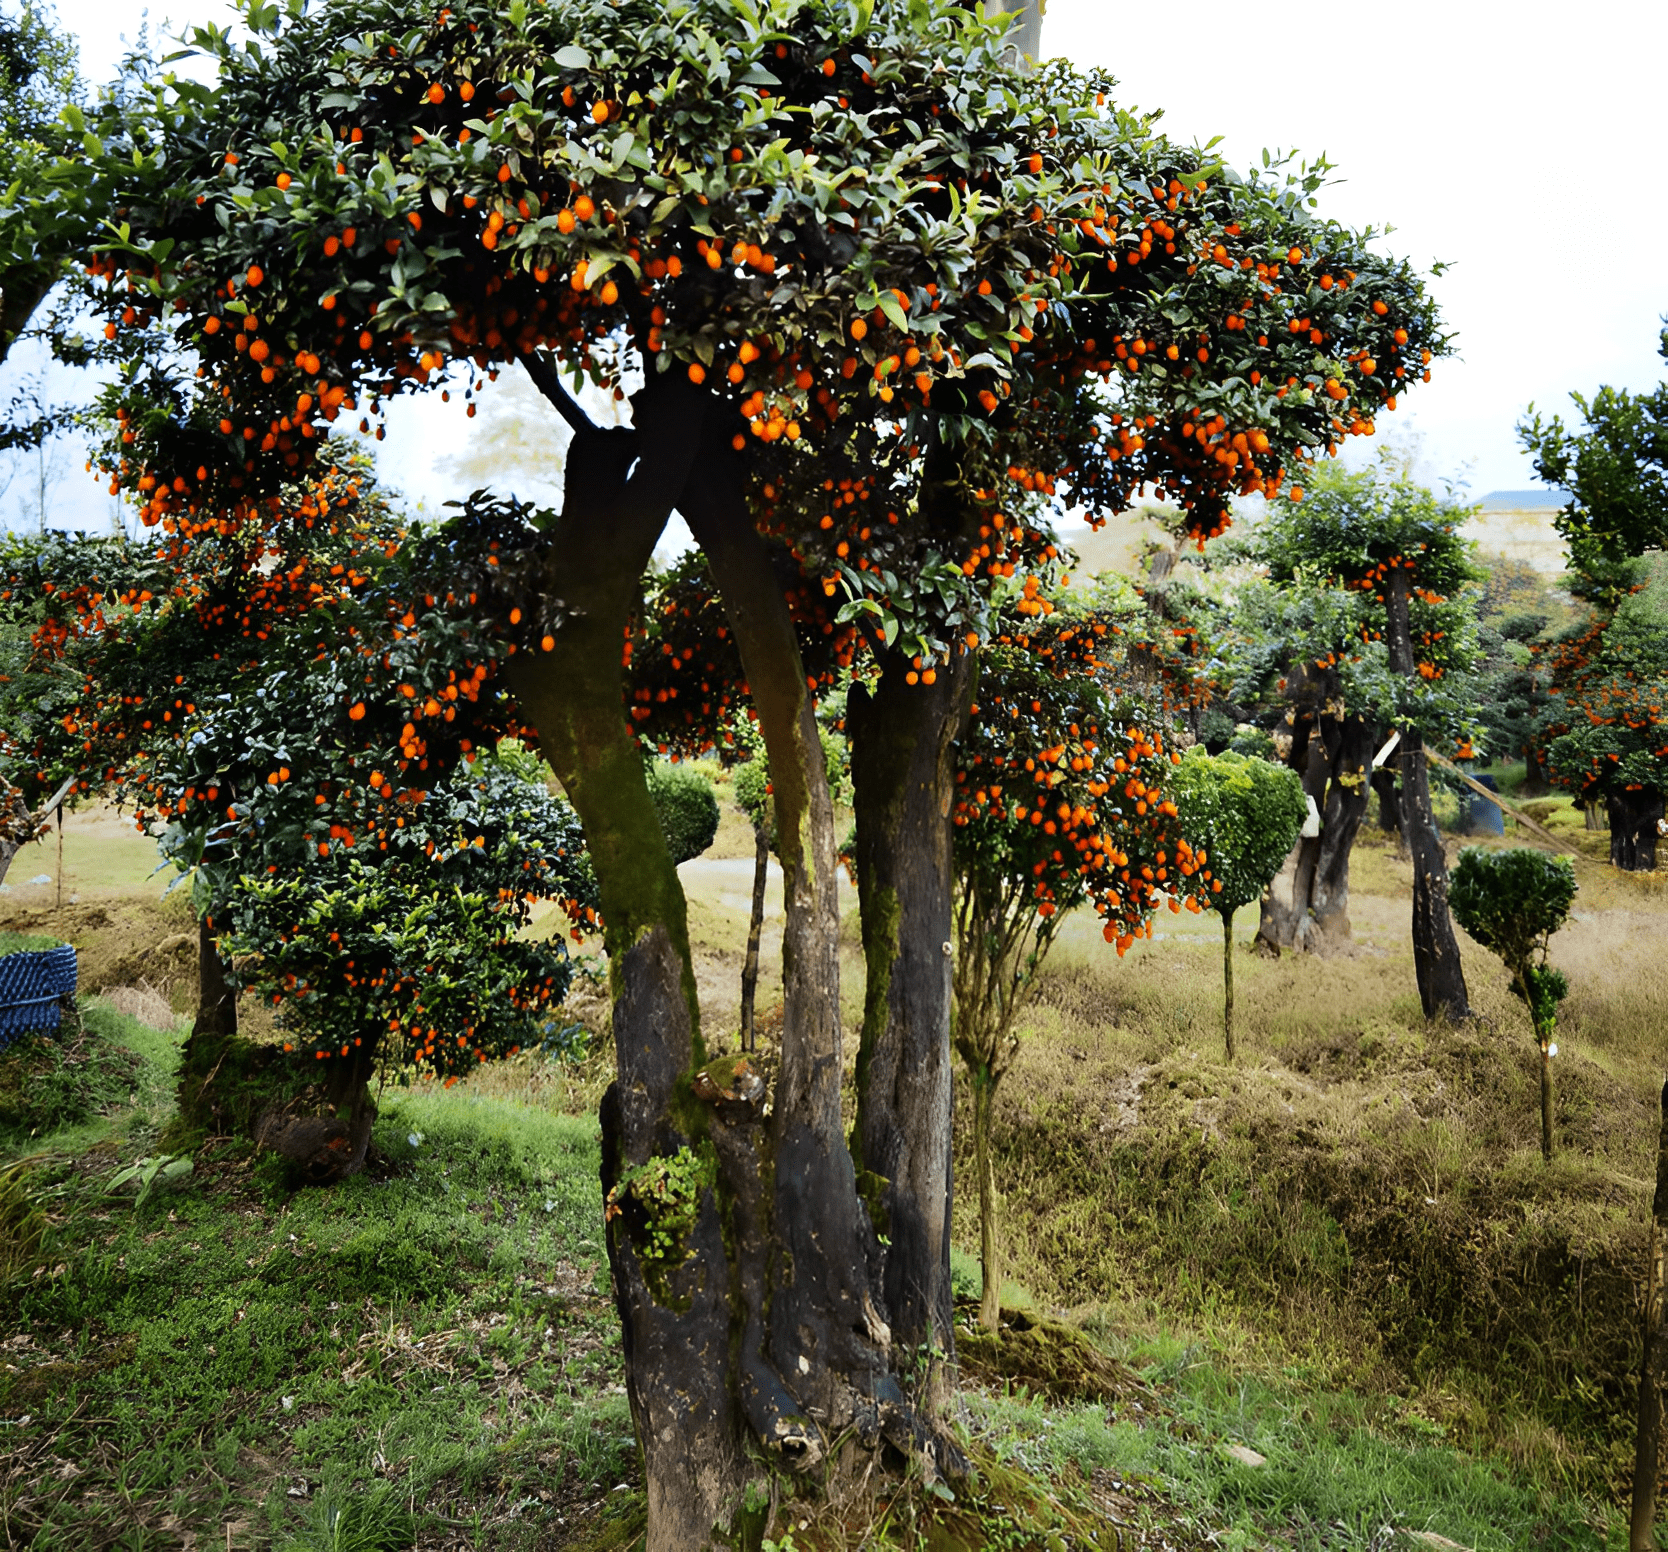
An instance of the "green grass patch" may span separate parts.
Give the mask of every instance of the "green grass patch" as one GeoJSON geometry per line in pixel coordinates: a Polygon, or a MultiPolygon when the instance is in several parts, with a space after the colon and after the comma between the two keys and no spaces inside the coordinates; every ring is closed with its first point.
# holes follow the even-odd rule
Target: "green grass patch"
{"type": "Polygon", "coordinates": [[[1192,1509],[1212,1530],[1209,1545],[1248,1551],[1275,1546],[1300,1552],[1372,1552],[1409,1542],[1395,1532],[1431,1531],[1480,1552],[1515,1552],[1529,1546],[1600,1550],[1626,1546],[1619,1516],[1600,1519],[1580,1500],[1538,1488],[1504,1460],[1479,1458],[1452,1446],[1441,1427],[1396,1395],[1367,1396],[1307,1386],[1298,1377],[1260,1378],[1237,1372],[1198,1346],[1170,1337],[1123,1345],[1122,1356],[1158,1390],[1161,1400],[1138,1417],[1115,1405],[1044,1406],[1028,1395],[969,1397],[976,1434],[1003,1460],[1044,1477],[1077,1473],[1138,1511],[1140,1487],[1156,1487],[1165,1507],[1133,1518],[1144,1526],[1173,1525],[1175,1507],[1192,1509]],[[1265,1463],[1246,1464],[1228,1452],[1233,1445],[1255,1452],[1265,1463]]]}
{"type": "MultiPolygon", "coordinates": [[[[134,1182],[114,1187],[122,1168],[154,1153],[158,1114],[129,1105],[92,1144],[59,1130],[53,1150],[21,1170],[21,1201],[0,1218],[48,1231],[0,1295],[0,1412],[11,1473],[0,1516],[10,1541],[40,1549],[175,1545],[187,1530],[210,1546],[355,1549],[403,1548],[439,1530],[494,1548],[544,1545],[593,1515],[619,1484],[635,1482],[635,1454],[602,1258],[596,1123],[457,1092],[385,1094],[374,1140],[386,1164],[329,1191],[287,1192],[280,1169],[240,1144],[210,1142],[185,1172],[136,1203],[134,1182]]],[[[88,1038],[165,1088],[178,1041],[93,1007],[88,1038]]]]}

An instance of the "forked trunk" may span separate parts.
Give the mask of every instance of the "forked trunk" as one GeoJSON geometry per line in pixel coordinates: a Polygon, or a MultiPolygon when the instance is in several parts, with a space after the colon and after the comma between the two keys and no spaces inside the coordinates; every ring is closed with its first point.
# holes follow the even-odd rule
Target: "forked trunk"
{"type": "Polygon", "coordinates": [[[747,943],[741,982],[740,1042],[743,1051],[756,1050],[755,1009],[761,939],[767,887],[770,849],[770,827],[768,823],[755,824],[755,869],[747,943]]]}
{"type": "MultiPolygon", "coordinates": [[[[721,425],[678,503],[705,554],[738,647],[770,763],[777,846],[784,886],[783,1019],[780,1066],[768,1116],[755,1077],[717,1064],[696,1079],[695,1094],[711,1103],[718,1186],[729,1216],[734,1344],[708,1383],[731,1386],[767,1464],[797,1473],[862,1470],[862,1456],[828,1459],[837,1440],[850,1439],[866,1452],[886,1441],[929,1471],[964,1468],[958,1451],[930,1435],[895,1377],[878,1237],[859,1197],[853,1161],[841,1129],[842,1036],[839,1001],[837,855],[832,808],[817,725],[777,557],[754,528],[742,492],[741,469],[721,425]]],[[[651,1508],[650,1548],[701,1545],[662,1538],[651,1508]]]]}
{"type": "Polygon", "coordinates": [[[1668,1142],[1668,1083],[1661,1093],[1661,1119],[1655,1190],[1650,1221],[1642,1315],[1642,1341],[1635,1460],[1632,1483],[1629,1552],[1654,1552],[1658,1545],[1654,1530],[1661,1469],[1663,1422],[1663,1383],[1668,1364],[1668,1333],[1664,1321],[1665,1278],[1668,1274],[1668,1142]]]}
{"type": "Polygon", "coordinates": [[[1659,827],[1664,818],[1664,798],[1662,793],[1644,788],[1612,791],[1606,795],[1611,842],[1610,852],[1613,865],[1627,871],[1650,871],[1655,869],[1659,827]]]}
{"type": "Polygon", "coordinates": [[[1226,1055],[1231,1062],[1235,1057],[1234,1023],[1233,943],[1232,934],[1233,910],[1223,910],[1219,912],[1222,920],[1224,940],[1224,985],[1225,989],[1224,1024],[1226,1055]]]}
{"type": "Polygon", "coordinates": [[[1377,729],[1360,718],[1343,714],[1342,703],[1324,672],[1310,668],[1292,676],[1300,707],[1292,722],[1292,744],[1285,761],[1300,774],[1306,795],[1313,799],[1322,821],[1318,835],[1301,837],[1262,899],[1257,944],[1266,954],[1292,948],[1325,955],[1346,948],[1352,935],[1348,912],[1351,851],[1368,807],[1368,777],[1377,729]]]}
{"type": "MultiPolygon", "coordinates": [[[[1398,751],[1403,827],[1413,863],[1412,935],[1417,983],[1426,1019],[1442,1014],[1456,1024],[1470,1016],[1468,993],[1448,904],[1448,873],[1445,852],[1431,806],[1427,764],[1420,730],[1404,729],[1398,751]]],[[[1414,673],[1406,571],[1398,567],[1391,572],[1387,596],[1386,636],[1390,670],[1411,678],[1414,673]]]]}
{"type": "Polygon", "coordinates": [[[856,851],[866,975],[864,1021],[857,1063],[858,1112],[852,1140],[863,1190],[879,1229],[887,1238],[885,1289],[895,1337],[907,1347],[953,1356],[953,1306],[949,1272],[953,1071],[951,1048],[952,919],[953,897],[951,802],[954,746],[966,722],[976,670],[970,652],[939,667],[933,685],[907,683],[908,662],[895,654],[884,656],[882,677],[868,692],[855,688],[847,702],[856,813],[856,851]]]}
{"type": "Polygon", "coordinates": [[[642,753],[625,720],[620,642],[645,569],[694,453],[702,402],[661,379],[634,400],[635,432],[580,427],[568,452],[563,512],[548,545],[545,588],[568,607],[551,652],[510,659],[510,683],[582,822],[598,884],[610,966],[617,1075],[602,1104],[602,1187],[608,1207],[607,1246],[623,1339],[627,1392],[643,1457],[651,1552],[701,1548],[736,1519],[746,1467],[738,1397],[730,1376],[734,1292],[713,1172],[710,1115],[692,1096],[691,1080],[702,1059],[683,893],[647,788],[642,753]],[[677,1183],[671,1206],[632,1182],[660,1171],[677,1183]]]}
{"type": "Polygon", "coordinates": [[[975,1164],[979,1195],[982,1286],[979,1317],[981,1328],[993,1334],[999,1334],[1002,1273],[1000,1257],[998,1210],[991,1145],[992,1118],[997,1081],[987,1068],[973,1073],[975,1164]]]}

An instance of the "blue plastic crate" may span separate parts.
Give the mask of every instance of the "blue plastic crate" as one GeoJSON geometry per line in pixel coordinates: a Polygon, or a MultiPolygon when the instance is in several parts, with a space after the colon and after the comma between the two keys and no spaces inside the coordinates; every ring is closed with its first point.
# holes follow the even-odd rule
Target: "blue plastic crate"
{"type": "Polygon", "coordinates": [[[21,1034],[31,1032],[56,1032],[62,1025],[62,1001],[75,995],[78,973],[76,950],[67,945],[49,950],[17,953],[0,958],[0,1049],[21,1034]]]}

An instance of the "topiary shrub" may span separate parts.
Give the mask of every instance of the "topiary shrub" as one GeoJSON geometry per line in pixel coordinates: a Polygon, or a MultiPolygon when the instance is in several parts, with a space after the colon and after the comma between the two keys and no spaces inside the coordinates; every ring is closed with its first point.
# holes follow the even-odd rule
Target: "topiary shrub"
{"type": "Polygon", "coordinates": [[[679,864],[698,856],[712,844],[720,819],[719,805],[710,781],[698,772],[686,766],[654,761],[647,768],[648,788],[674,861],[679,864]]]}
{"type": "Polygon", "coordinates": [[[1289,768],[1230,751],[1212,757],[1201,744],[1188,750],[1174,773],[1172,788],[1182,831],[1200,861],[1211,873],[1209,903],[1222,917],[1224,935],[1225,1041],[1228,1058],[1234,1057],[1231,919],[1239,907],[1257,901],[1280,869],[1297,838],[1308,810],[1299,776],[1289,768]]]}
{"type": "Polygon", "coordinates": [[[1490,849],[1472,847],[1460,852],[1450,883],[1449,908],[1466,932],[1481,946],[1497,954],[1512,974],[1511,991],[1525,1001],[1541,1053],[1542,1153],[1548,1163],[1553,1155],[1551,1058],[1557,1053],[1552,1041],[1557,1007],[1569,989],[1563,973],[1546,965],[1549,940],[1567,918],[1577,888],[1572,861],[1526,848],[1490,849]]]}

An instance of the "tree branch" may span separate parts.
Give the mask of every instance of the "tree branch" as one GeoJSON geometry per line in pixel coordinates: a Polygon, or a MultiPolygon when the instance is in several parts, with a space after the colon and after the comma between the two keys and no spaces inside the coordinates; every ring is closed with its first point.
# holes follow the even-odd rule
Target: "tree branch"
{"type": "Polygon", "coordinates": [[[578,403],[562,384],[558,370],[541,354],[529,351],[523,354],[520,359],[534,385],[553,405],[576,433],[598,432],[603,429],[590,419],[578,403]]]}

